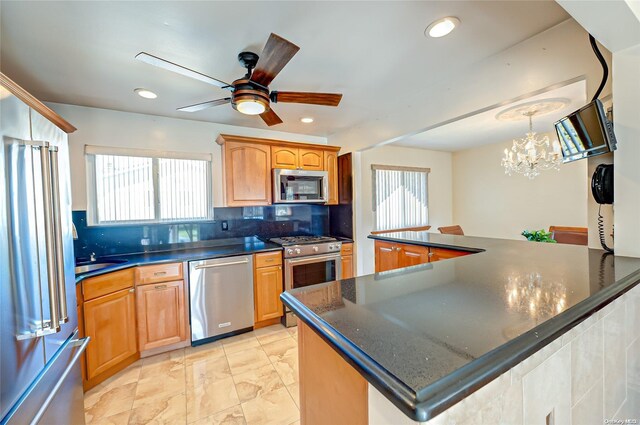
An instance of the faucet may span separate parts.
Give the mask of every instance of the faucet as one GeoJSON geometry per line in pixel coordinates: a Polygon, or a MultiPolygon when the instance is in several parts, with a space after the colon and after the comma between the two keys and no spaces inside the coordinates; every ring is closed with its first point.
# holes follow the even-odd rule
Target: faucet
{"type": "Polygon", "coordinates": [[[78,235],[76,227],[74,223],[70,223],[72,224],[72,235],[74,240],[76,240],[78,239],[78,235]]]}
{"type": "Polygon", "coordinates": [[[91,262],[95,262],[96,260],[96,256],[95,252],[92,252],[90,255],[90,260],[91,262]]]}

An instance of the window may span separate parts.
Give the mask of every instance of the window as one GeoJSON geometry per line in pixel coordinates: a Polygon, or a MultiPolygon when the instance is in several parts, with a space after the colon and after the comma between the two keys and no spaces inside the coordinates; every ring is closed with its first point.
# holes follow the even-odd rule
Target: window
{"type": "Polygon", "coordinates": [[[88,188],[88,221],[90,225],[121,224],[143,222],[170,222],[212,219],[211,172],[211,156],[130,149],[126,149],[86,146],[85,151],[87,160],[88,188]]]}
{"type": "Polygon", "coordinates": [[[425,168],[400,167],[379,165],[372,165],[373,181],[373,207],[375,218],[375,230],[383,230],[398,229],[410,227],[424,226],[428,224],[428,201],[427,180],[430,170],[425,168]]]}

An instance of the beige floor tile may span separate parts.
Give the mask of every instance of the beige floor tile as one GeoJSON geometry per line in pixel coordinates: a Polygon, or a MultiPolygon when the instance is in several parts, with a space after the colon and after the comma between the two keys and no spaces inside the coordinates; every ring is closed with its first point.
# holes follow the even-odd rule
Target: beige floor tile
{"type": "Polygon", "coordinates": [[[288,390],[298,408],[300,408],[300,391],[299,382],[294,383],[288,386],[287,387],[288,390]]]}
{"type": "Polygon", "coordinates": [[[249,348],[249,349],[226,355],[227,357],[232,374],[236,375],[256,370],[265,365],[270,364],[270,360],[262,349],[263,348],[249,348]]]}
{"type": "Polygon", "coordinates": [[[188,365],[201,360],[207,360],[215,358],[224,357],[225,354],[222,343],[219,341],[209,343],[205,344],[194,347],[189,347],[185,348],[185,363],[188,365]]]}
{"type": "Polygon", "coordinates": [[[187,366],[186,369],[186,380],[187,384],[198,382],[201,382],[206,379],[212,380],[223,379],[231,377],[231,371],[227,362],[227,358],[224,356],[210,359],[204,358],[187,366]]]}
{"type": "Polygon", "coordinates": [[[136,383],[138,381],[142,365],[142,361],[139,360],[101,383],[87,392],[85,396],[101,392],[106,389],[110,389],[132,383],[136,383]]]}
{"type": "Polygon", "coordinates": [[[287,338],[291,336],[286,327],[280,324],[258,329],[254,331],[256,337],[261,344],[267,344],[271,342],[287,338]]]}
{"type": "Polygon", "coordinates": [[[242,409],[240,405],[237,405],[207,417],[191,423],[191,424],[196,425],[246,425],[246,423],[242,409]]]}
{"type": "Polygon", "coordinates": [[[172,351],[148,357],[141,360],[143,368],[175,366],[184,363],[184,349],[178,349],[172,351]]]}
{"type": "Polygon", "coordinates": [[[166,398],[173,395],[181,393],[185,393],[186,388],[185,379],[185,369],[184,365],[179,365],[170,370],[153,368],[142,371],[141,378],[138,382],[133,407],[135,408],[146,403],[151,399],[162,397],[166,398]]]}
{"type": "Polygon", "coordinates": [[[224,350],[227,355],[248,349],[253,348],[257,348],[261,346],[255,335],[253,331],[246,333],[231,337],[221,340],[224,350]]]}
{"type": "Polygon", "coordinates": [[[263,348],[272,363],[286,386],[299,381],[298,355],[297,344],[293,339],[289,338],[284,340],[276,341],[269,344],[265,344],[263,348]]]}
{"type": "Polygon", "coordinates": [[[130,425],[144,425],[152,423],[167,424],[186,424],[186,398],[185,393],[181,393],[172,395],[168,397],[163,397],[159,396],[148,400],[144,403],[136,407],[131,411],[131,415],[129,421],[130,425]]]}
{"type": "Polygon", "coordinates": [[[248,425],[288,425],[299,419],[299,411],[286,388],[282,388],[263,394],[241,405],[248,425]]]}
{"type": "Polygon", "coordinates": [[[256,370],[240,374],[234,376],[234,380],[240,401],[243,402],[253,399],[262,394],[284,387],[283,383],[275,369],[271,364],[267,364],[256,370]]]}
{"type": "Polygon", "coordinates": [[[88,421],[93,421],[111,416],[120,413],[128,411],[132,408],[137,384],[135,383],[130,383],[121,386],[110,388],[106,388],[101,392],[85,399],[85,414],[88,418],[88,421]]]}
{"type": "Polygon", "coordinates": [[[188,422],[194,422],[236,405],[240,403],[232,377],[219,380],[212,379],[206,376],[196,375],[193,381],[187,383],[187,418],[188,422]]]}
{"type": "Polygon", "coordinates": [[[287,329],[287,330],[291,336],[297,340],[298,334],[298,327],[296,326],[288,328],[287,329]]]}
{"type": "Polygon", "coordinates": [[[100,418],[95,418],[94,420],[90,420],[86,417],[86,425],[126,425],[128,424],[131,411],[127,410],[127,411],[106,417],[100,418]]]}

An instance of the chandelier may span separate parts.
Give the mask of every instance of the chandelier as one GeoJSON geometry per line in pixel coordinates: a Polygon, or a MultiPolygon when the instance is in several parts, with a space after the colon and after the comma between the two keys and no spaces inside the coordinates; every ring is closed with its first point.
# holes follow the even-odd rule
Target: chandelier
{"type": "Polygon", "coordinates": [[[562,161],[562,157],[559,144],[555,139],[552,143],[547,136],[540,137],[533,131],[532,122],[532,118],[537,112],[537,110],[522,111],[522,115],[527,116],[529,120],[529,130],[523,139],[517,140],[513,140],[512,150],[504,149],[504,156],[501,163],[505,170],[505,174],[510,176],[514,173],[523,174],[531,180],[540,174],[540,171],[552,169],[558,170],[562,161]]]}

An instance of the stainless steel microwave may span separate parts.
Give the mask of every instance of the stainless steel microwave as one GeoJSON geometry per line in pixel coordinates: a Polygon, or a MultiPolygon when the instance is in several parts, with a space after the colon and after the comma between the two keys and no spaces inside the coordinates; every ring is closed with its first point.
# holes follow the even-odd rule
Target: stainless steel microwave
{"type": "Polygon", "coordinates": [[[328,171],[322,171],[298,170],[284,169],[273,169],[274,197],[274,203],[328,203],[328,171]]]}

